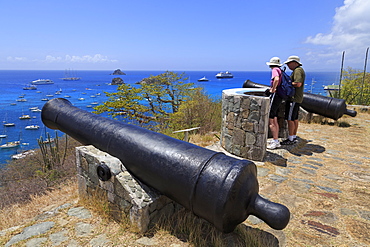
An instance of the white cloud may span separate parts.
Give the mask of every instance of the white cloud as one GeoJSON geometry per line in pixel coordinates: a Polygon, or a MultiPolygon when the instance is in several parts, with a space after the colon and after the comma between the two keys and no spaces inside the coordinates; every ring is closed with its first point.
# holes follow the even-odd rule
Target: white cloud
{"type": "Polygon", "coordinates": [[[65,57],[56,57],[49,55],[47,55],[44,61],[49,63],[58,62],[78,63],[108,63],[112,62],[112,63],[117,62],[119,61],[110,59],[106,56],[104,56],[100,54],[96,54],[92,56],[90,55],[79,56],[73,55],[65,55],[65,57]]]}
{"type": "Polygon", "coordinates": [[[27,61],[27,58],[25,57],[16,57],[8,56],[6,60],[9,62],[16,62],[23,61],[27,61]]]}
{"type": "Polygon", "coordinates": [[[62,58],[60,57],[54,57],[50,55],[47,55],[45,59],[46,62],[51,62],[62,61],[62,58]]]}
{"type": "Polygon", "coordinates": [[[353,67],[363,62],[363,58],[367,47],[370,46],[370,0],[345,0],[344,5],[336,9],[336,13],[333,19],[333,24],[330,33],[325,34],[319,33],[314,36],[311,36],[306,39],[306,43],[316,45],[322,45],[321,50],[307,54],[306,54],[312,61],[322,59],[323,57],[327,57],[329,62],[331,57],[337,57],[345,50],[347,65],[353,67]]]}
{"type": "Polygon", "coordinates": [[[107,57],[100,54],[96,54],[93,56],[88,55],[82,56],[72,56],[66,55],[65,60],[68,62],[74,62],[91,63],[100,63],[113,62],[117,62],[117,60],[112,60],[107,57]]]}

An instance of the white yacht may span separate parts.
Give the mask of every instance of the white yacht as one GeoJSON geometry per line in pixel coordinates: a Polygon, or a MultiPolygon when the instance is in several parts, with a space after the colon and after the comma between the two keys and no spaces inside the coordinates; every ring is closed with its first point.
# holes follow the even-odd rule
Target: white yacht
{"type": "Polygon", "coordinates": [[[41,112],[42,110],[38,108],[34,108],[36,109],[31,109],[32,112],[41,112]]]}
{"type": "Polygon", "coordinates": [[[205,76],[199,79],[198,80],[199,82],[204,81],[209,81],[205,76]]]}
{"type": "Polygon", "coordinates": [[[219,79],[224,78],[233,78],[233,74],[228,71],[224,72],[218,72],[220,73],[216,74],[216,78],[221,78],[219,79]]]}
{"type": "Polygon", "coordinates": [[[54,82],[52,80],[48,79],[38,79],[33,81],[32,80],[31,84],[36,85],[52,84],[54,84],[54,82]]]}
{"type": "Polygon", "coordinates": [[[31,119],[31,116],[27,114],[24,114],[18,118],[21,120],[24,120],[31,119]]]}
{"type": "Polygon", "coordinates": [[[25,151],[21,153],[16,154],[11,156],[12,159],[16,160],[24,158],[24,157],[34,155],[36,153],[35,150],[27,150],[29,151],[25,151]]]}
{"type": "Polygon", "coordinates": [[[24,128],[27,130],[37,130],[41,127],[38,125],[29,125],[24,128]]]}
{"type": "Polygon", "coordinates": [[[6,127],[11,127],[15,126],[15,123],[14,123],[7,122],[2,125],[6,127]]]}

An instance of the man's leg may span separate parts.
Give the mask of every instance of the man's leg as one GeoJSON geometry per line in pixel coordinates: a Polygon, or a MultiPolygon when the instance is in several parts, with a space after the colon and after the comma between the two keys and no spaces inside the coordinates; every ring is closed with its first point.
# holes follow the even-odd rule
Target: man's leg
{"type": "Polygon", "coordinates": [[[298,119],[296,120],[294,120],[294,125],[295,127],[293,132],[294,136],[296,136],[298,128],[299,123],[298,119]]]}

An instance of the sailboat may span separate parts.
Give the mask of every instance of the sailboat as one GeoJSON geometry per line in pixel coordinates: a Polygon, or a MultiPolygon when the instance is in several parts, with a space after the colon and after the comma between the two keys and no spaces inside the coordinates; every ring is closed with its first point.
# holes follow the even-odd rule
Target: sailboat
{"type": "Polygon", "coordinates": [[[9,142],[4,143],[6,144],[0,145],[1,150],[2,149],[6,149],[13,148],[20,146],[20,141],[13,141],[9,142]]]}
{"type": "Polygon", "coordinates": [[[82,79],[79,77],[74,76],[73,70],[72,73],[70,69],[69,70],[65,70],[65,77],[60,79],[63,79],[61,80],[68,81],[76,81],[82,79]]]}
{"type": "Polygon", "coordinates": [[[24,120],[31,119],[31,116],[27,114],[24,114],[23,109],[22,107],[22,114],[19,118],[20,120],[24,120]]]}
{"type": "MultiPolygon", "coordinates": [[[[19,132],[19,137],[17,141],[6,141],[6,143],[1,145],[0,144],[0,149],[7,149],[16,148],[21,146],[22,136],[22,131],[19,132]]],[[[22,145],[25,145],[25,143],[22,143],[22,145]]]]}
{"type": "MultiPolygon", "coordinates": [[[[5,144],[0,145],[0,149],[7,149],[14,148],[20,146],[20,141],[9,141],[11,142],[6,141],[5,144]]],[[[5,137],[6,139],[7,141],[7,136],[5,137]]]]}
{"type": "Polygon", "coordinates": [[[60,95],[62,91],[61,87],[59,90],[55,92],[56,95],[60,95]]]}
{"type": "Polygon", "coordinates": [[[33,85],[29,84],[31,85],[27,85],[23,87],[23,90],[37,90],[37,86],[33,85]]]}
{"type": "Polygon", "coordinates": [[[5,120],[3,122],[3,126],[6,127],[14,127],[15,125],[15,123],[8,122],[7,116],[7,112],[5,118],[5,120]]]}
{"type": "Polygon", "coordinates": [[[5,131],[6,131],[5,127],[3,127],[3,132],[4,133],[0,134],[0,138],[7,138],[7,135],[5,131]]]}
{"type": "Polygon", "coordinates": [[[15,125],[15,123],[9,123],[7,122],[3,124],[3,126],[8,127],[14,127],[15,125]]]}

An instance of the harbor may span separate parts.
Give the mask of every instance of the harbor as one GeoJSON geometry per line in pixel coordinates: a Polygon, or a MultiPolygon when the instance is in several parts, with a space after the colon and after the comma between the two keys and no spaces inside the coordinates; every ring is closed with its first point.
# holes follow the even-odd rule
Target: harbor
{"type": "MultiPolygon", "coordinates": [[[[11,156],[33,149],[38,148],[37,139],[41,136],[45,137],[46,133],[50,133],[51,136],[55,137],[55,131],[45,128],[40,118],[42,107],[48,100],[59,97],[68,99],[74,105],[88,111],[92,112],[94,107],[102,103],[107,100],[104,92],[116,92],[117,86],[113,85],[109,85],[114,77],[120,77],[126,83],[133,84],[145,78],[162,73],[164,71],[125,71],[126,75],[112,75],[112,71],[75,71],[76,75],[80,78],[78,81],[68,80],[64,80],[64,71],[7,71],[0,71],[0,86],[2,89],[2,97],[0,101],[0,146],[10,142],[19,141],[19,145],[9,148],[0,149],[0,165],[11,159],[11,156]],[[24,89],[25,85],[29,84],[38,78],[45,78],[55,82],[52,84],[47,84],[37,85],[37,89],[33,90],[24,89]]],[[[269,83],[270,71],[259,71],[255,72],[241,71],[229,71],[233,74],[233,78],[225,79],[218,79],[214,76],[220,71],[185,71],[189,81],[196,85],[204,88],[206,93],[216,99],[220,99],[222,90],[232,88],[238,88],[242,87],[244,81],[248,79],[268,85],[269,83]],[[197,81],[204,76],[207,80],[197,81]]],[[[339,74],[332,72],[307,72],[308,84],[311,82],[311,78],[315,78],[315,84],[311,85],[305,85],[305,91],[311,90],[313,93],[326,95],[323,85],[329,85],[336,82],[339,74]]],[[[179,74],[184,71],[178,71],[179,74]]]]}

